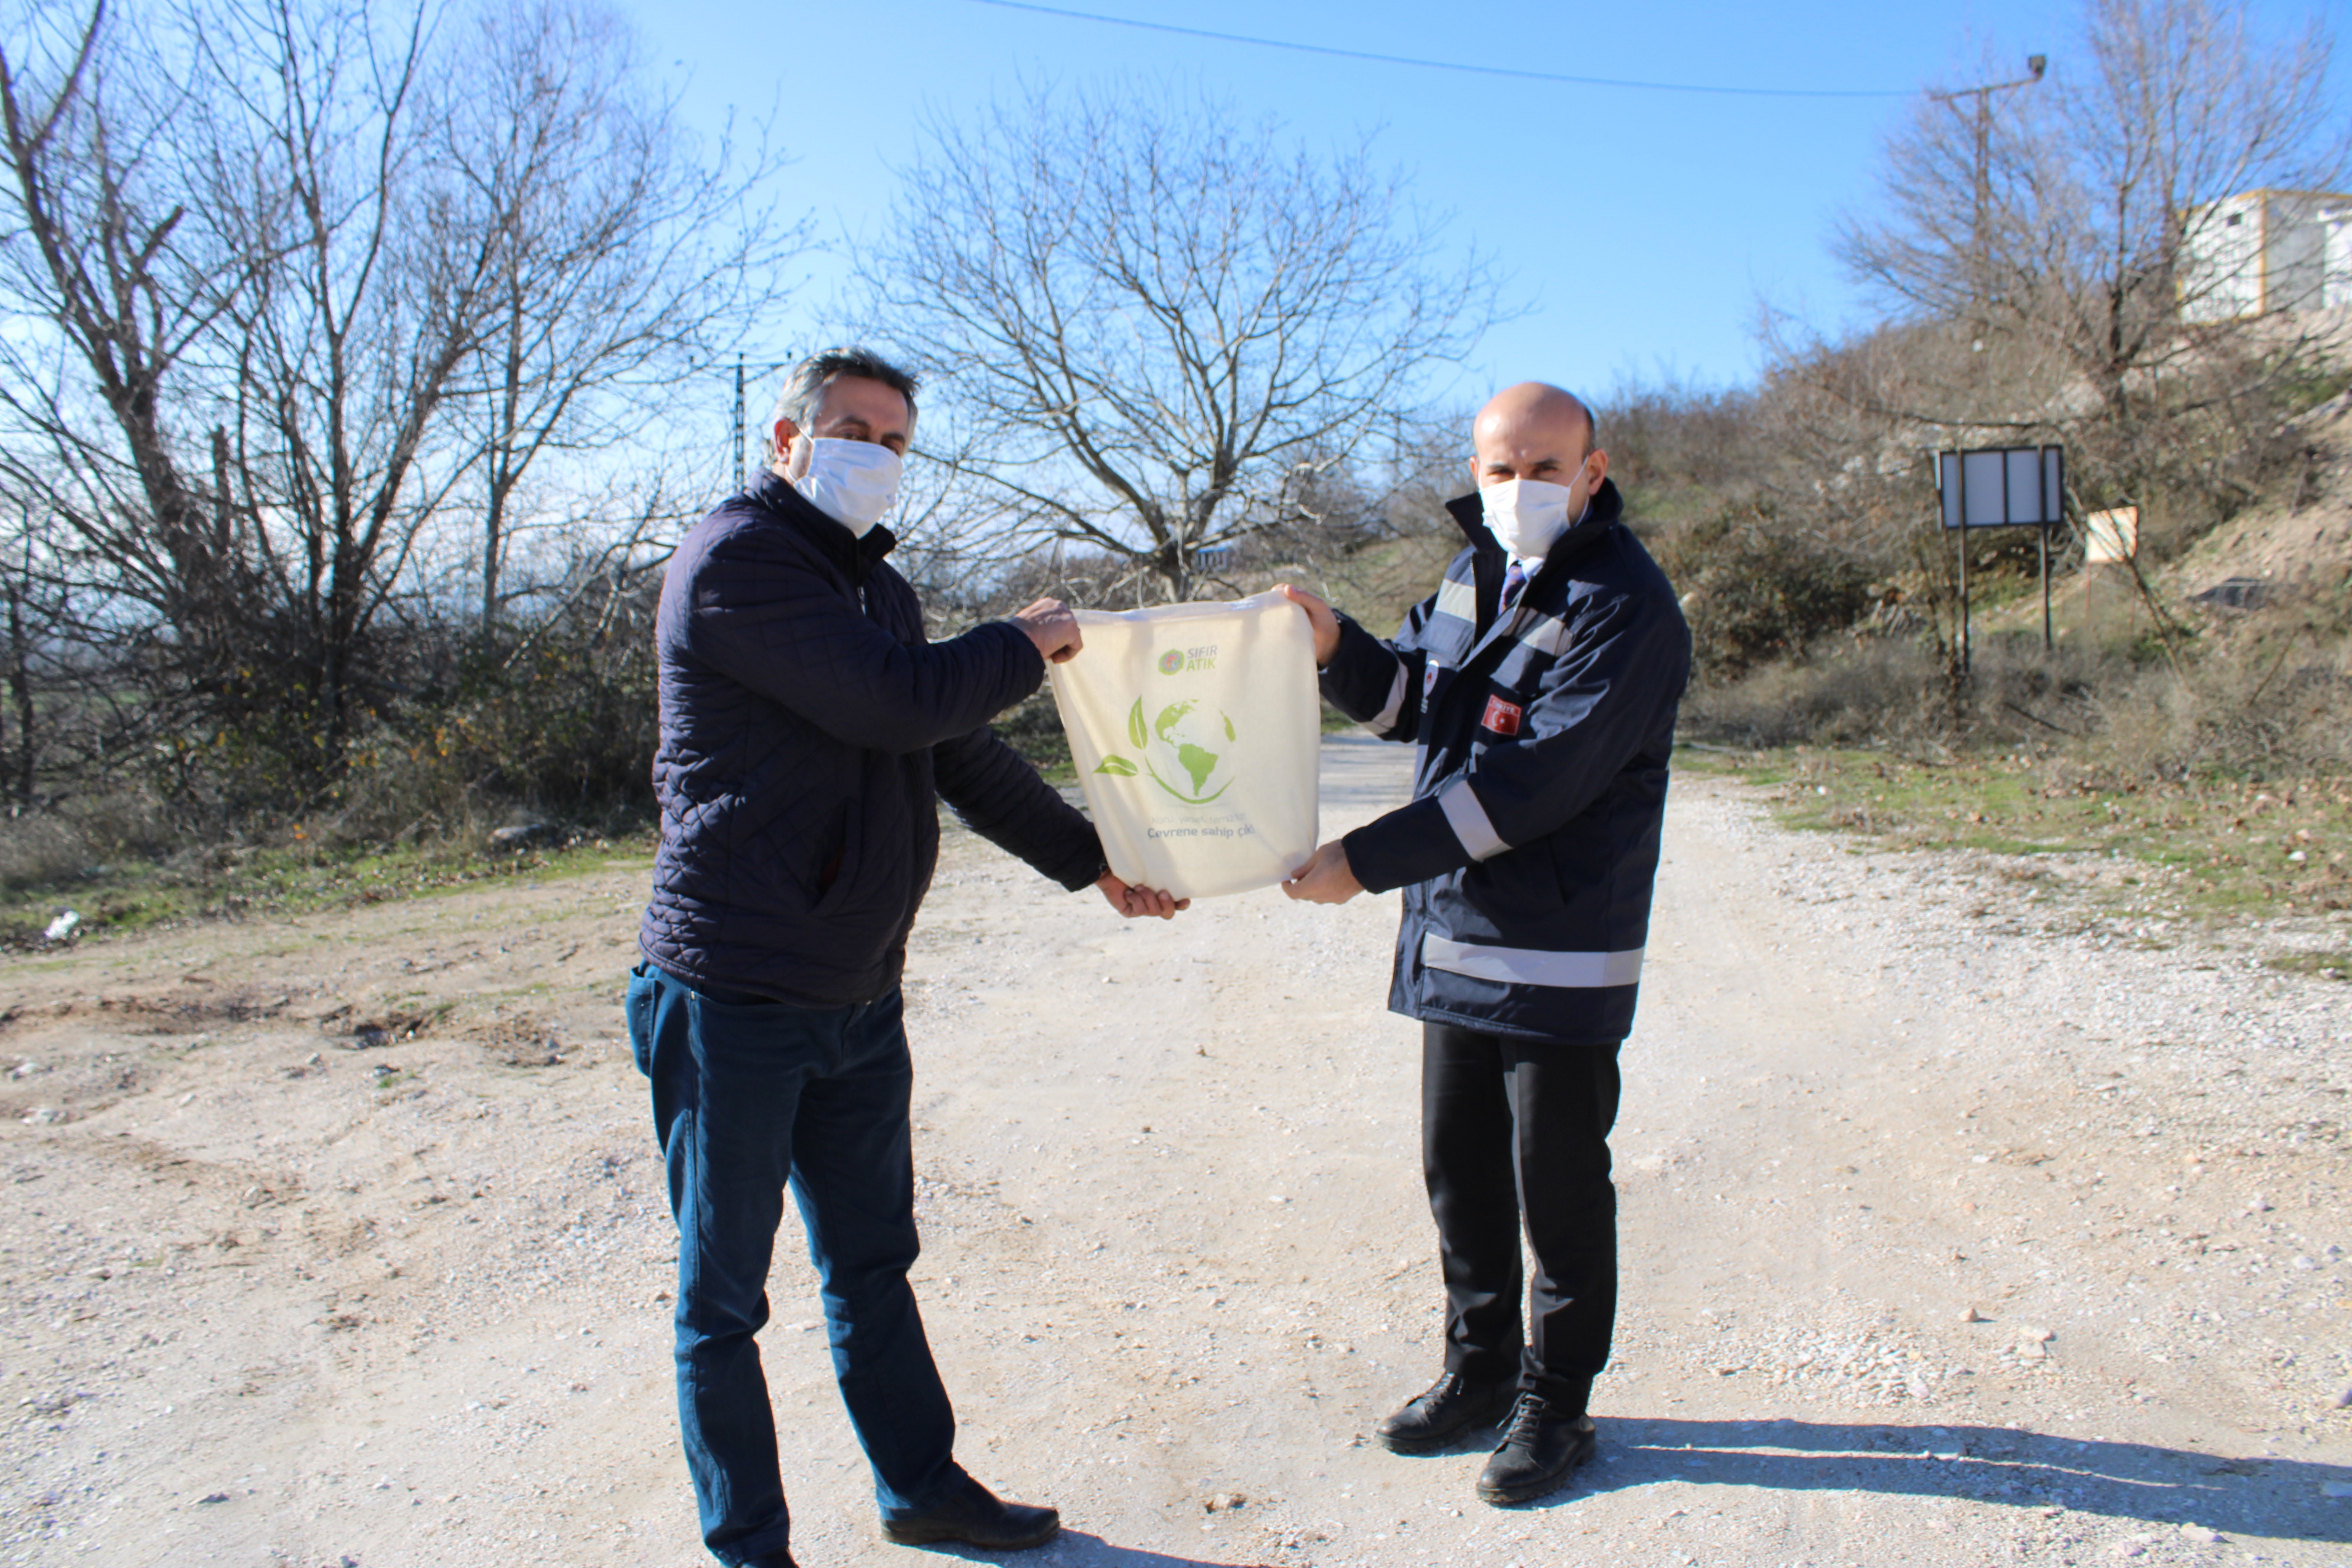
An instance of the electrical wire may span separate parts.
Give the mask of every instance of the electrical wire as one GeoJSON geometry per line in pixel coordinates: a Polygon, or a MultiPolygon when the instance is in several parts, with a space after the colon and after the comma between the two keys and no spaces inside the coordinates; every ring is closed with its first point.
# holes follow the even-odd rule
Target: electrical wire
{"type": "Polygon", "coordinates": [[[971,0],[974,4],[1019,12],[1242,45],[1369,62],[1567,85],[1701,95],[1835,100],[1909,98],[1910,92],[1885,89],[1834,89],[1709,85],[1578,76],[1480,64],[1413,58],[1223,32],[1173,24],[1116,16],[1032,3],[1027,0],[971,0]]]}

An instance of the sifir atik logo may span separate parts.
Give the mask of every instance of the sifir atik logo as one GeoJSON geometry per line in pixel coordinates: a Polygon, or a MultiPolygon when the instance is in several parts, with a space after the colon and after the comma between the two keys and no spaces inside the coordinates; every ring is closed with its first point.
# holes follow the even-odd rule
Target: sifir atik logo
{"type": "Polygon", "coordinates": [[[1185,673],[1199,673],[1215,669],[1218,645],[1208,645],[1203,647],[1168,649],[1160,656],[1156,665],[1160,673],[1171,676],[1185,673]]]}

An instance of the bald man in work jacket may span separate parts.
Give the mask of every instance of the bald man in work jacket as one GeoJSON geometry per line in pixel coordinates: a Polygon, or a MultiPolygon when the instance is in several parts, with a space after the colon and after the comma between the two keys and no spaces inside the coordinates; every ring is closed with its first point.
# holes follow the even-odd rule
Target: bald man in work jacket
{"type": "Polygon", "coordinates": [[[1559,387],[1524,383],[1495,396],[1474,425],[1475,493],[1449,504],[1469,542],[1393,640],[1381,641],[1310,594],[1286,589],[1313,620],[1324,695],[1381,739],[1418,743],[1414,802],[1321,847],[1286,889],[1295,899],[1338,903],[1363,890],[1405,889],[1391,1008],[1423,1021],[1423,1163],[1448,1301],[1444,1374],[1380,1424],[1379,1437],[1393,1452],[1428,1452],[1501,1421],[1505,1435],[1476,1482],[1483,1501],[1521,1503],[1559,1489],[1596,1445],[1587,1404],[1610,1351],[1616,1292],[1615,1209],[1608,1139],[1620,1100],[1619,1048],[1632,1024],[1656,867],[1675,712],[1690,670],[1691,637],[1669,583],[1629,530],[1587,406],[1559,387]],[[1524,1321],[1521,1220],[1537,1266],[1524,1321]]]}

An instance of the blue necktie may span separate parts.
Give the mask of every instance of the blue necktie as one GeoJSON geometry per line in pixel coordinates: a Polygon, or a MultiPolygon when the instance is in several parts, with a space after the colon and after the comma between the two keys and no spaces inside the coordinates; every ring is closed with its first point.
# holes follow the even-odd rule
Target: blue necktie
{"type": "Polygon", "coordinates": [[[1526,575],[1519,562],[1514,558],[1508,563],[1501,597],[1501,608],[1506,611],[1513,607],[1526,583],[1526,575]]]}

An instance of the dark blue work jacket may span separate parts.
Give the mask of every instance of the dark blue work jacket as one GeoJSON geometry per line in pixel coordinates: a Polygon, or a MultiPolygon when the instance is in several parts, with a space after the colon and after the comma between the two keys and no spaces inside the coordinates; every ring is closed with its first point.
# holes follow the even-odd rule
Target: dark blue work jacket
{"type": "Polygon", "coordinates": [[[1507,558],[1486,528],[1476,495],[1448,504],[1471,542],[1452,563],[1437,593],[1411,611],[1395,639],[1383,642],[1343,616],[1341,646],[1321,678],[1326,697],[1380,738],[1418,744],[1413,803],[1344,837],[1350,868],[1369,890],[1405,889],[1390,1006],[1411,1016],[1517,1037],[1590,1044],[1622,1040],[1633,1022],[1655,876],[1675,715],[1690,671],[1691,635],[1666,578],[1622,521],[1622,498],[1605,479],[1582,520],[1556,542],[1514,609],[1497,614],[1507,558]]]}
{"type": "Polygon", "coordinates": [[[814,1007],[876,1000],[899,984],[908,934],[935,868],[939,837],[936,799],[943,795],[967,825],[1073,890],[1095,879],[1105,867],[1096,830],[986,725],[1041,685],[1045,661],[1025,634],[1008,623],[989,623],[945,642],[929,642],[915,591],[885,560],[896,542],[884,527],[856,537],[772,474],[723,504],[687,534],[667,567],[658,607],[660,741],[653,770],[663,834],[639,943],[647,960],[680,978],[814,1007]]]}

